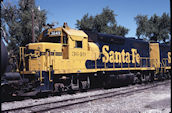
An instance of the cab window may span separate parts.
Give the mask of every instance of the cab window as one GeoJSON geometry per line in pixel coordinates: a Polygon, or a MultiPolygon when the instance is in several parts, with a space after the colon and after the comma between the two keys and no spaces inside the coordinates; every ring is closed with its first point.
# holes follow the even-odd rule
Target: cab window
{"type": "Polygon", "coordinates": [[[61,36],[52,36],[54,37],[48,36],[50,37],[47,37],[40,41],[43,42],[48,42],[57,43],[61,43],[61,36]]]}
{"type": "Polygon", "coordinates": [[[75,41],[75,48],[82,48],[82,41],[75,41]]]}

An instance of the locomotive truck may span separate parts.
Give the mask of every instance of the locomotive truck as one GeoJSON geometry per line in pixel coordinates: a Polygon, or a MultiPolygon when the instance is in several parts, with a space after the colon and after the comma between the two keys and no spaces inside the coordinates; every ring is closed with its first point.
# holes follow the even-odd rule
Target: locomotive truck
{"type": "Polygon", "coordinates": [[[150,82],[156,80],[156,79],[161,80],[171,77],[171,54],[170,45],[165,44],[161,44],[157,42],[147,42],[141,39],[127,38],[119,36],[107,34],[99,33],[95,33],[88,31],[78,30],[68,27],[66,23],[61,27],[45,29],[38,38],[39,42],[35,43],[29,43],[24,47],[20,47],[19,73],[17,79],[17,83],[15,79],[15,84],[7,86],[12,88],[10,94],[21,95],[29,95],[31,91],[35,94],[42,92],[58,93],[63,91],[80,90],[85,90],[90,88],[99,87],[109,88],[124,85],[146,82],[150,82]]]}

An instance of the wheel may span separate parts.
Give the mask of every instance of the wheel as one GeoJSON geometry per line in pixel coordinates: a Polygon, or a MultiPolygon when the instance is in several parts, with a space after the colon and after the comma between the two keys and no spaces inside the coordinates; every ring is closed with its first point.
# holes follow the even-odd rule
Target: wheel
{"type": "Polygon", "coordinates": [[[138,84],[142,84],[142,76],[140,72],[137,72],[136,76],[137,78],[137,82],[138,84]]]}
{"type": "Polygon", "coordinates": [[[79,83],[79,87],[80,91],[85,91],[89,88],[88,87],[87,81],[80,81],[79,83]]]}
{"type": "Polygon", "coordinates": [[[61,95],[61,94],[63,91],[63,86],[65,86],[61,83],[55,83],[54,86],[54,91],[55,95],[61,95]]]}
{"type": "Polygon", "coordinates": [[[90,80],[88,76],[86,81],[79,81],[79,88],[81,91],[85,91],[89,89],[90,87],[90,80]]]}

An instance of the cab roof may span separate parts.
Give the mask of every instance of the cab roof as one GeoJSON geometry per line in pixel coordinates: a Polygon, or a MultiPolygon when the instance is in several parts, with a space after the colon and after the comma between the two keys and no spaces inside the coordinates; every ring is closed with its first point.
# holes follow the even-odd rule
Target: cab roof
{"type": "Polygon", "coordinates": [[[69,28],[63,28],[64,31],[71,36],[77,36],[84,37],[88,37],[88,35],[84,32],[81,30],[77,30],[69,28]]]}

